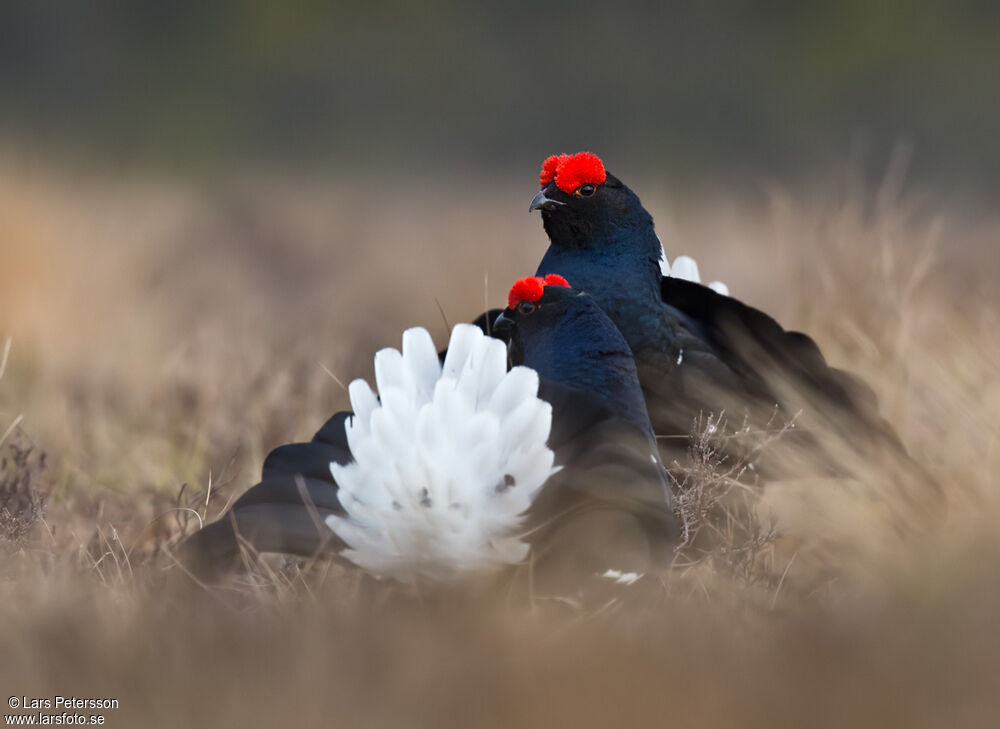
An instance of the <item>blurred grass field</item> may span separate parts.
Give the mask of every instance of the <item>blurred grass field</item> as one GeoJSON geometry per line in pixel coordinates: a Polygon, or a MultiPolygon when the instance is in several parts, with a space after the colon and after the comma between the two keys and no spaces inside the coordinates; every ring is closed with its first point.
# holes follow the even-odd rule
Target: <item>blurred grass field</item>
{"type": "Polygon", "coordinates": [[[442,344],[448,327],[502,301],[510,281],[532,272],[546,245],[539,219],[524,212],[535,182],[531,174],[480,185],[461,178],[315,176],[269,171],[179,179],[81,170],[19,152],[0,161],[0,496],[12,508],[0,541],[0,686],[14,696],[116,696],[122,707],[107,713],[109,726],[438,726],[943,727],[1000,725],[1000,563],[998,467],[1000,462],[999,216],[948,208],[931,195],[902,192],[902,175],[893,166],[878,186],[835,172],[809,189],[761,188],[757,197],[677,193],[653,170],[621,171],[653,214],[668,255],[693,254],[706,278],[725,280],[736,296],[815,336],[830,361],[868,379],[907,446],[946,490],[947,512],[940,527],[901,538],[856,491],[832,483],[769,490],[764,501],[785,544],[766,546],[752,580],[716,560],[664,582],[662,597],[635,614],[567,621],[471,591],[406,599],[335,568],[267,566],[219,592],[187,582],[169,557],[179,539],[255,482],[264,454],[278,444],[306,438],[348,399],[339,382],[370,375],[371,355],[411,325],[426,325],[442,344]]]}

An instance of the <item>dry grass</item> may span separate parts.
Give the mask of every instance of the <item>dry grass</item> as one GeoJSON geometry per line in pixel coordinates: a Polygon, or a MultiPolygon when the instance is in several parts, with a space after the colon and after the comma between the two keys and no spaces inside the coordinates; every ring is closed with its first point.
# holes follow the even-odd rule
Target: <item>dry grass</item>
{"type": "Polygon", "coordinates": [[[379,180],[295,180],[257,176],[180,183],[71,173],[23,157],[0,167],[0,338],[11,337],[0,386],[0,444],[3,564],[0,574],[0,686],[19,696],[110,696],[122,706],[107,713],[109,726],[602,726],[661,725],[700,727],[997,726],[1000,647],[995,628],[1000,608],[997,471],[1000,397],[996,242],[1000,219],[960,217],[898,196],[893,178],[876,191],[849,184],[826,196],[772,192],[765,206],[718,199],[671,207],[667,193],[637,180],[669,252],[697,254],[704,273],[727,281],[738,296],[817,336],[830,360],[868,378],[907,445],[946,489],[947,513],[938,529],[900,529],[883,472],[854,483],[783,483],[754,494],[735,484],[747,462],[721,463],[703,427],[676,487],[690,540],[660,596],[641,609],[597,619],[546,616],[476,589],[410,600],[333,566],[265,562],[240,582],[212,592],[191,584],[174,566],[169,552],[179,539],[252,483],[264,453],[279,443],[306,437],[347,399],[335,380],[367,375],[372,351],[396,342],[403,327],[422,323],[443,339],[440,308],[453,323],[500,299],[506,283],[532,269],[545,245],[538,221],[522,213],[531,178],[480,190],[452,181],[383,187],[379,180]],[[699,551],[698,533],[712,535],[711,548],[699,551]]]}

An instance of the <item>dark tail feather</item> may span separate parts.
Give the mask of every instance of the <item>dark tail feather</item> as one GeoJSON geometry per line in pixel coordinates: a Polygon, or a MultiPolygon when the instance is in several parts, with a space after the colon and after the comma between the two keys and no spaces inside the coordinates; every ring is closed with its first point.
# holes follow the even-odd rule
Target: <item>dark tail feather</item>
{"type": "Polygon", "coordinates": [[[487,336],[496,336],[492,330],[492,325],[504,310],[502,309],[490,309],[477,317],[471,324],[478,326],[487,336]]]}
{"type": "Polygon", "coordinates": [[[250,554],[271,552],[296,555],[306,557],[339,551],[345,546],[324,523],[325,518],[335,512],[325,508],[289,503],[253,503],[240,508],[235,507],[222,518],[192,535],[181,547],[180,562],[199,579],[213,581],[241,565],[243,557],[241,550],[245,547],[250,554]]]}
{"type": "Polygon", "coordinates": [[[264,504],[300,506],[314,506],[332,513],[343,513],[337,494],[338,488],[336,483],[328,476],[326,480],[307,477],[300,474],[267,475],[264,480],[247,491],[234,503],[233,510],[238,510],[257,505],[264,504]]]}
{"type": "Polygon", "coordinates": [[[338,488],[330,472],[330,462],[345,464],[352,461],[343,426],[350,413],[336,413],[317,433],[312,442],[290,444],[276,448],[265,459],[262,481],[243,494],[223,517],[192,535],[181,547],[180,558],[185,567],[201,579],[214,580],[240,565],[242,560],[241,549],[245,547],[251,553],[273,552],[309,557],[322,553],[331,554],[339,551],[345,546],[324,523],[327,516],[344,513],[338,499],[338,488]]]}
{"type": "Polygon", "coordinates": [[[317,431],[312,440],[313,443],[323,443],[340,448],[349,454],[349,449],[346,438],[345,426],[347,419],[353,417],[353,413],[346,411],[342,411],[331,416],[325,424],[317,431]]]}
{"type": "Polygon", "coordinates": [[[346,464],[353,460],[348,449],[320,442],[294,443],[276,448],[268,454],[263,465],[263,478],[300,474],[305,477],[332,483],[330,463],[346,464]]]}

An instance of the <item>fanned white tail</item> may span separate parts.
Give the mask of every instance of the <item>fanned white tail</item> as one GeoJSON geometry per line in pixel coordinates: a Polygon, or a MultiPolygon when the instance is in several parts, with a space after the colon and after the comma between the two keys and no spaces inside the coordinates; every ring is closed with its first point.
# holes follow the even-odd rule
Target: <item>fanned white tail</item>
{"type": "MultiPolygon", "coordinates": [[[[677,257],[671,266],[661,243],[661,256],[659,262],[662,275],[681,279],[697,283],[701,283],[700,275],[697,262],[692,258],[684,255],[677,257]]],[[[730,292],[728,286],[720,281],[713,281],[704,285],[722,295],[728,296],[730,292]]]]}
{"type": "Polygon", "coordinates": [[[346,516],[329,516],[326,524],[349,546],[343,555],[374,575],[412,582],[420,578],[447,580],[470,572],[488,572],[524,560],[529,546],[519,538],[524,514],[542,485],[554,472],[554,454],[546,445],[551,426],[551,405],[537,397],[539,381],[536,371],[521,366],[507,371],[507,353],[503,342],[485,336],[477,326],[459,323],[452,332],[446,359],[442,367],[429,333],[421,327],[404,331],[402,353],[389,347],[375,355],[376,396],[364,380],[354,380],[348,390],[355,415],[346,423],[346,436],[355,462],[346,465],[330,464],[346,516]]]}

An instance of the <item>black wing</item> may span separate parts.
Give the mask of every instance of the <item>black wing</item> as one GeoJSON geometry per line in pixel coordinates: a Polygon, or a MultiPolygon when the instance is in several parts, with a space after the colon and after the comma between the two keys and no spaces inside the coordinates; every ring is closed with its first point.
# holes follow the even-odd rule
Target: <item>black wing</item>
{"type": "Polygon", "coordinates": [[[784,330],[772,317],[731,297],[724,296],[702,285],[665,276],[660,284],[663,302],[696,323],[697,335],[707,345],[708,349],[742,380],[746,391],[756,391],[772,409],[776,404],[782,417],[796,417],[797,430],[786,431],[769,455],[761,454],[756,473],[761,476],[809,475],[810,470],[869,479],[875,474],[886,498],[915,526],[938,524],[947,510],[941,487],[921,463],[910,457],[892,426],[880,416],[875,391],[858,377],[829,365],[814,340],[802,332],[784,330]]]}
{"type": "Polygon", "coordinates": [[[716,356],[741,378],[748,389],[759,393],[772,403],[783,403],[789,394],[781,386],[786,385],[804,396],[806,401],[818,408],[827,408],[879,432],[891,433],[891,428],[879,417],[877,399],[873,390],[858,377],[829,365],[814,340],[804,333],[785,330],[770,316],[733,298],[721,295],[705,286],[680,279],[663,277],[660,285],[663,301],[697,324],[696,335],[704,341],[716,356]]]}

